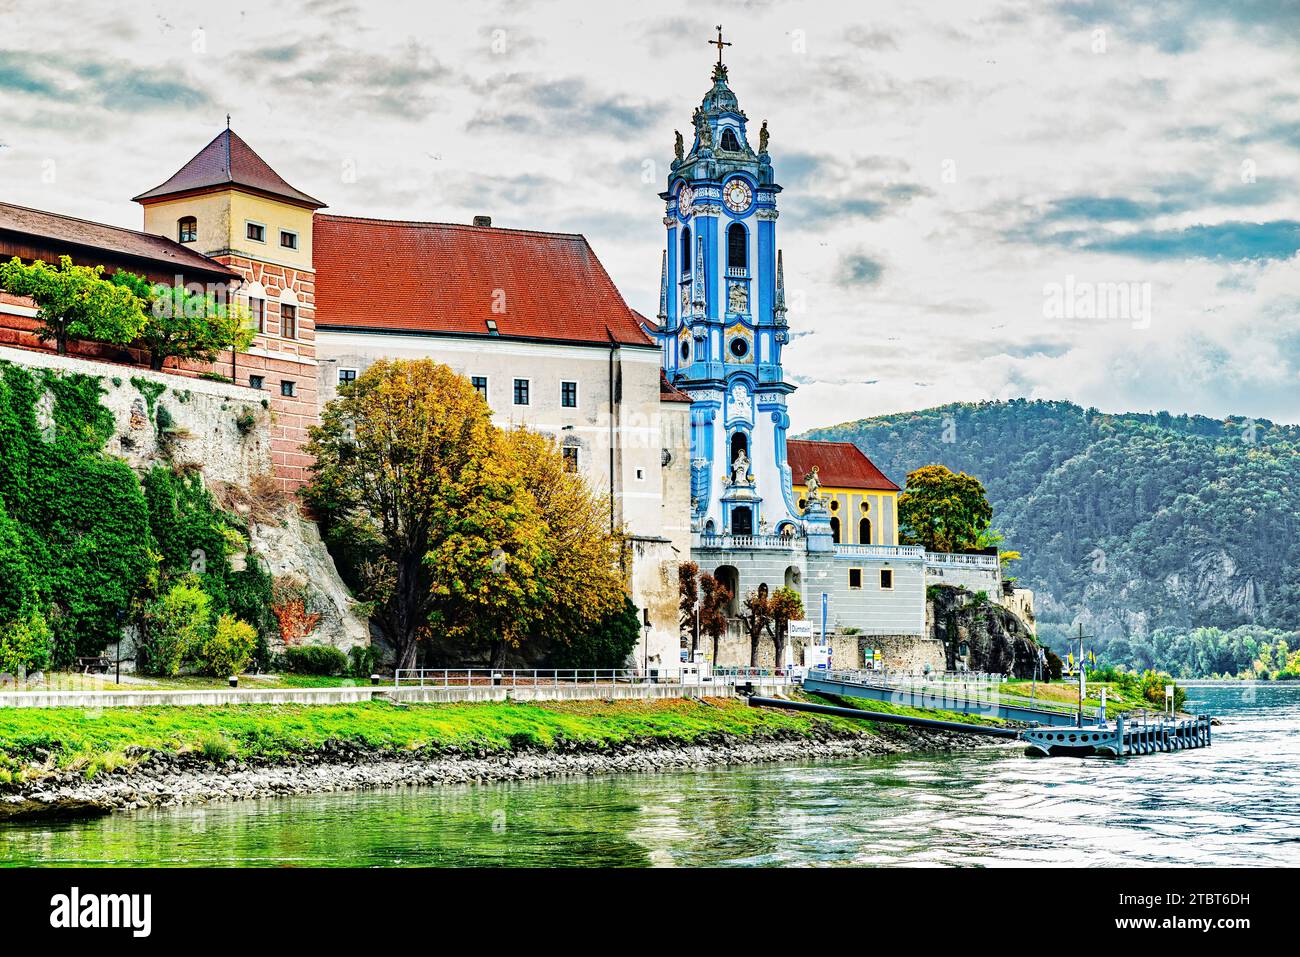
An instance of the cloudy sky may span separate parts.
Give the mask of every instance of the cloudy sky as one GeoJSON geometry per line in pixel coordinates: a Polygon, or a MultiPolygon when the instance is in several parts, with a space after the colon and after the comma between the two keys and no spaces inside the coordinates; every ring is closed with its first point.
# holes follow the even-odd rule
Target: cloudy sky
{"type": "Polygon", "coordinates": [[[772,2],[494,2],[287,0],[272,4],[0,0],[0,199],[138,228],[141,216],[129,197],[162,181],[220,130],[229,111],[235,127],[288,181],[342,213],[453,222],[488,212],[498,225],[585,232],[631,304],[652,315],[657,303],[663,184],[674,139],[709,86],[712,25],[724,23],[733,90],[754,123],[767,118],[783,213],[777,227],[793,303],[786,371],[801,386],[791,405],[796,429],[964,399],[1065,398],[1111,411],[1160,409],[1300,421],[1300,8],[1294,0],[956,0],[946,3],[772,2]]]}

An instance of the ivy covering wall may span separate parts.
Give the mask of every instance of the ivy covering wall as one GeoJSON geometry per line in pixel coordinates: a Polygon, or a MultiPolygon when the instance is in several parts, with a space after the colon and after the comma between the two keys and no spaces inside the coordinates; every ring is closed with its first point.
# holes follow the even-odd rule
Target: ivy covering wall
{"type": "Polygon", "coordinates": [[[144,606],[183,576],[197,571],[217,615],[230,612],[254,624],[265,641],[271,581],[252,555],[242,571],[233,570],[230,555],[243,550],[247,530],[241,520],[218,509],[197,474],[182,475],[158,466],[141,481],[126,463],[102,451],[115,429],[113,415],[100,401],[103,390],[97,377],[28,369],[0,361],[0,633],[9,622],[38,613],[52,629],[54,665],[69,665],[79,657],[97,655],[120,637],[122,626],[139,622],[144,606]]]}

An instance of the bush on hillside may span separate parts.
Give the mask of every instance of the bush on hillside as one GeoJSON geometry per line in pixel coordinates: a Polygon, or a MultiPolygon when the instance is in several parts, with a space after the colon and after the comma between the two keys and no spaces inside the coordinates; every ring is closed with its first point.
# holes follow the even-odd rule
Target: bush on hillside
{"type": "Polygon", "coordinates": [[[49,665],[53,647],[52,632],[43,615],[33,612],[27,616],[8,623],[0,623],[0,674],[18,675],[42,671],[49,665]]]}
{"type": "Polygon", "coordinates": [[[327,676],[344,674],[348,670],[349,662],[348,657],[340,650],[330,646],[320,645],[291,646],[285,649],[284,657],[285,669],[293,673],[327,676]]]}
{"type": "Polygon", "coordinates": [[[211,598],[202,590],[194,576],[188,576],[174,586],[161,598],[149,603],[146,609],[143,634],[139,646],[138,667],[143,673],[162,676],[177,676],[183,662],[212,630],[211,598]]]}
{"type": "Polygon", "coordinates": [[[253,656],[257,643],[257,634],[253,626],[228,613],[219,618],[215,627],[211,632],[200,635],[190,653],[190,658],[200,674],[218,677],[240,674],[246,669],[253,656]]]}

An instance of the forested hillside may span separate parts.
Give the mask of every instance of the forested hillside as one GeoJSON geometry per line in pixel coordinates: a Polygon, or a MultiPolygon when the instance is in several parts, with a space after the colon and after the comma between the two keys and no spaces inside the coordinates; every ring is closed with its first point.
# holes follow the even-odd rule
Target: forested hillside
{"type": "Polygon", "coordinates": [[[814,429],[807,438],[853,440],[900,486],[909,470],[936,462],[981,478],[994,507],[994,525],[1024,557],[1011,572],[1036,591],[1041,636],[1056,645],[1067,627],[1081,622],[1088,632],[1098,635],[1117,661],[1153,656],[1158,628],[1186,634],[1196,625],[1228,630],[1246,624],[1294,632],[1300,625],[1300,427],[1240,418],[1224,420],[1167,414],[1107,414],[1062,402],[1018,401],[952,405],[814,429]]]}

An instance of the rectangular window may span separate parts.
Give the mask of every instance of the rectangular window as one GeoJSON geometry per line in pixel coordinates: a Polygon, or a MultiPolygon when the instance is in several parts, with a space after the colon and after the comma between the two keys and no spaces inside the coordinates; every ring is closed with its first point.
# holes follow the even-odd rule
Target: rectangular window
{"type": "Polygon", "coordinates": [[[514,404],[520,406],[525,406],[529,405],[530,391],[530,380],[526,379],[514,379],[514,404]]]}
{"type": "Polygon", "coordinates": [[[850,589],[862,589],[862,569],[858,568],[850,568],[848,574],[848,583],[850,589]]]}
{"type": "Polygon", "coordinates": [[[484,400],[486,402],[488,399],[488,379],[484,376],[471,376],[471,382],[473,387],[484,400]]]}
{"type": "Polygon", "coordinates": [[[566,472],[573,473],[578,472],[579,462],[579,449],[574,446],[566,446],[561,449],[564,468],[566,472]]]}
{"type": "Polygon", "coordinates": [[[880,569],[880,588],[883,590],[893,590],[893,569],[880,569]]]}
{"type": "Polygon", "coordinates": [[[249,384],[251,388],[260,390],[263,389],[264,383],[264,377],[260,375],[250,375],[249,380],[249,384]]]}
{"type": "Polygon", "coordinates": [[[298,249],[298,233],[288,230],[281,230],[280,235],[280,243],[283,248],[294,250],[298,249]]]}
{"type": "Polygon", "coordinates": [[[567,408],[577,408],[578,400],[578,385],[576,381],[562,381],[562,407],[567,408]]]}
{"type": "Polygon", "coordinates": [[[197,238],[197,220],[193,217],[183,217],[178,222],[179,242],[184,243],[196,242],[197,238]]]}
{"type": "Polygon", "coordinates": [[[292,305],[282,304],[280,308],[281,316],[281,337],[291,339],[296,338],[296,307],[292,305]]]}
{"type": "Polygon", "coordinates": [[[265,300],[255,297],[249,299],[250,321],[251,326],[258,334],[265,333],[265,300]]]}
{"type": "Polygon", "coordinates": [[[285,397],[292,397],[296,395],[295,382],[290,380],[282,380],[281,385],[281,394],[285,397]]]}
{"type": "Polygon", "coordinates": [[[349,384],[353,382],[357,379],[358,371],[355,369],[338,369],[338,383],[340,386],[349,384]]]}
{"type": "Polygon", "coordinates": [[[246,225],[246,238],[255,242],[264,243],[266,230],[265,225],[247,220],[246,225]]]}

